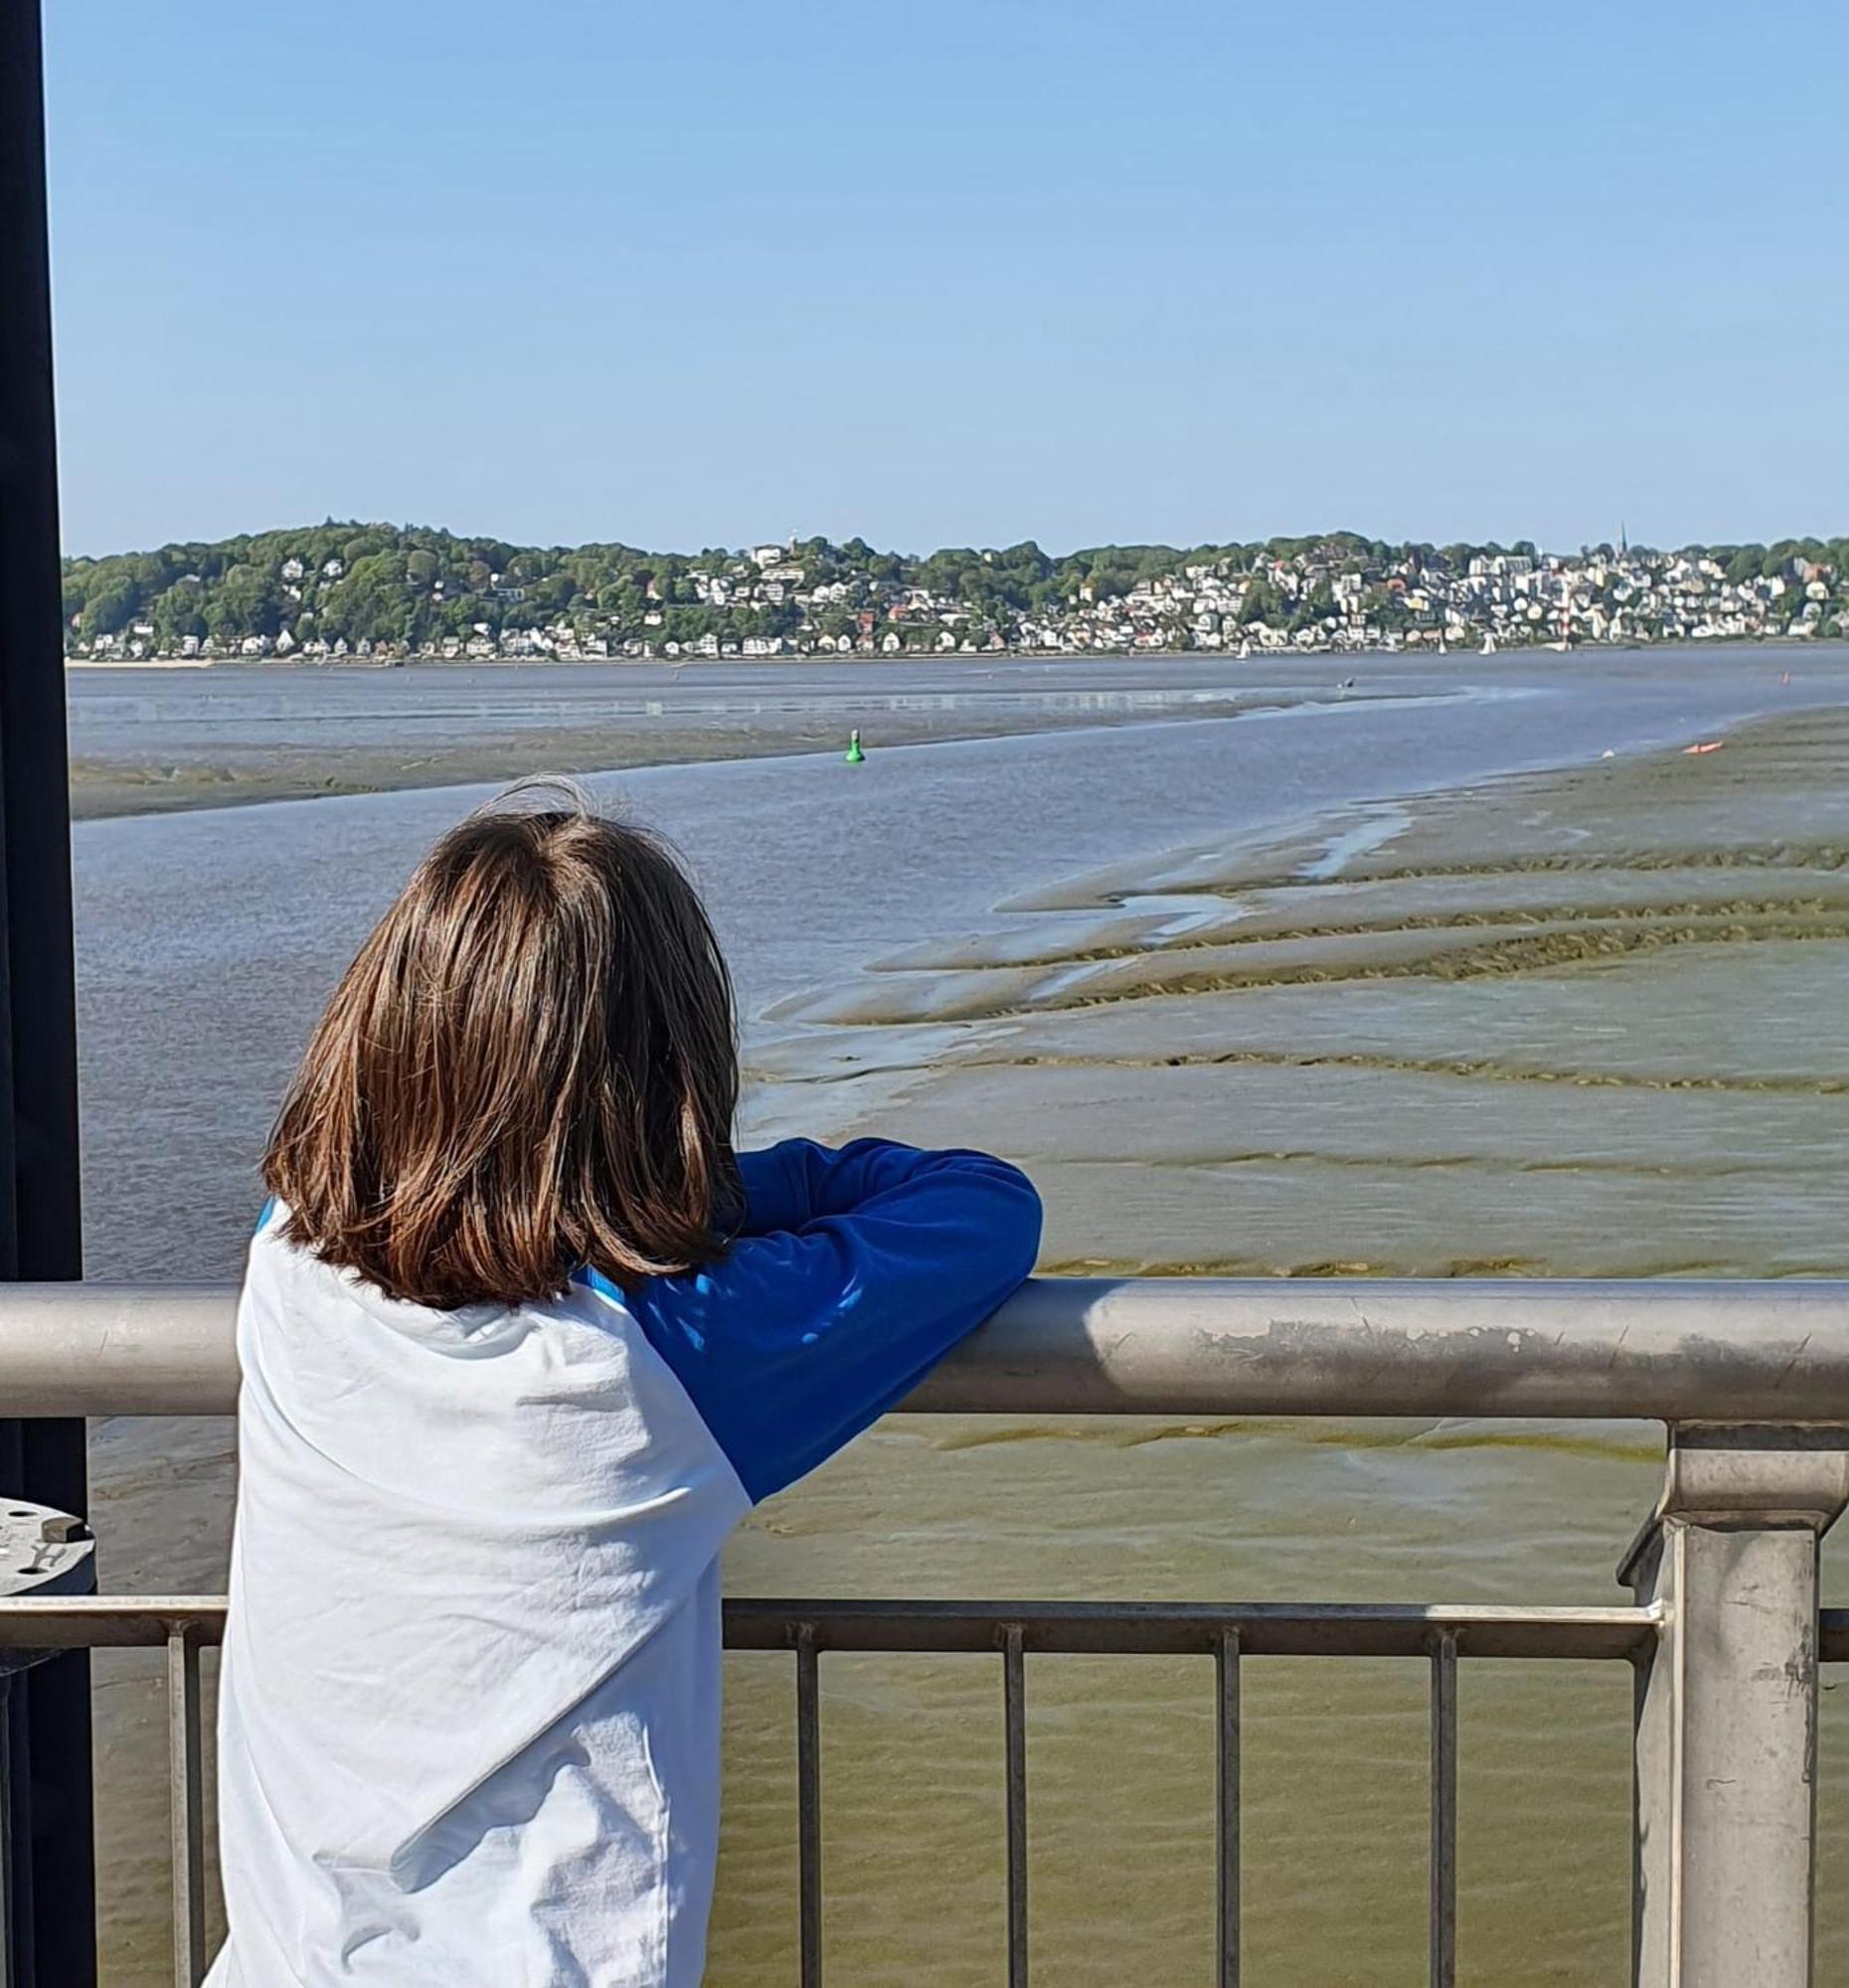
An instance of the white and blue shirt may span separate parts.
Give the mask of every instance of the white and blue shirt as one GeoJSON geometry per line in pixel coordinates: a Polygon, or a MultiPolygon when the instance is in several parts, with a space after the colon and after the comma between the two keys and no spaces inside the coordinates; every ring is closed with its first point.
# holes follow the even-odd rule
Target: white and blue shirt
{"type": "Polygon", "coordinates": [[[742,1234],[710,1268],[621,1290],[591,1271],[547,1303],[439,1311],[404,1302],[282,1241],[282,1210],[269,1209],[253,1240],[239,1317],[241,1473],[219,1716],[220,1851],[230,1934],[208,1988],[694,1988],[701,1978],[718,1837],[721,1543],[749,1507],[812,1469],[890,1408],[1026,1278],[1039,1243],[1040,1203],[1021,1173],[989,1157],[861,1140],[835,1152],[801,1140],[741,1157],[747,1204],[742,1234]]]}

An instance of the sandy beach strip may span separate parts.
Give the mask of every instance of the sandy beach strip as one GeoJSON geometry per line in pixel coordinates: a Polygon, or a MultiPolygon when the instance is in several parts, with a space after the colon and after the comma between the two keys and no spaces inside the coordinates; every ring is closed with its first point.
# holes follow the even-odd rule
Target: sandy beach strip
{"type": "MultiPolygon", "coordinates": [[[[775,757],[847,748],[849,727],[831,710],[813,715],[778,713],[716,717],[693,725],[668,719],[536,728],[427,750],[375,746],[316,749],[263,744],[156,755],[74,753],[70,764],[73,817],[84,819],[491,782],[542,772],[588,775],[651,766],[775,757]]],[[[1167,710],[1092,711],[964,708],[953,713],[877,709],[863,727],[869,749],[1121,725],[1187,722],[1246,715],[1253,707],[1230,696],[1223,701],[1190,703],[1167,710]]]]}

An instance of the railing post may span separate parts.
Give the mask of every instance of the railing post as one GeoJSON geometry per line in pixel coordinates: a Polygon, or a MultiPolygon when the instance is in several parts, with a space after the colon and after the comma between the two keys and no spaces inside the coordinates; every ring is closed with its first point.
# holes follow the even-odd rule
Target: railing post
{"type": "Polygon", "coordinates": [[[1639,1663],[1635,1703],[1635,1797],[1633,1867],[1633,1983],[1642,1988],[1810,1988],[1815,1876],[1818,1542],[1849,1500],[1849,1427],[1701,1424],[1671,1427],[1663,1496],[1619,1574],[1663,1617],[1654,1647],[1639,1663]]]}
{"type": "MultiPolygon", "coordinates": [[[[17,1695],[24,1690],[24,1674],[56,1654],[51,1650],[0,1648],[0,1988],[30,1988],[33,1982],[58,1978],[34,1969],[39,1943],[34,1939],[35,1913],[31,1883],[23,1882],[14,1837],[17,1792],[13,1743],[17,1695]]],[[[91,1594],[95,1586],[94,1542],[87,1526],[69,1514],[38,1505],[0,1504],[0,1599],[91,1594]]]]}

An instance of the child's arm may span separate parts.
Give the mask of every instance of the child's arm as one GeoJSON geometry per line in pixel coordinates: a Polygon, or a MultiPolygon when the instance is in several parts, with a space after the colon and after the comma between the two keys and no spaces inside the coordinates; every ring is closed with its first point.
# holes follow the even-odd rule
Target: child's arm
{"type": "Polygon", "coordinates": [[[745,1229],[726,1256],[700,1272],[648,1281],[624,1301],[680,1380],[756,1502],[813,1468],[893,1406],[956,1343],[1010,1296],[1031,1271],[1040,1237],[1040,1200],[1024,1175],[1004,1162],[971,1151],[926,1152],[882,1141],[861,1140],[836,1152],[800,1140],[740,1159],[748,1202],[745,1229]]]}
{"type": "Polygon", "coordinates": [[[864,1138],[835,1149],[807,1139],[791,1138],[770,1147],[736,1154],[745,1200],[744,1215],[736,1233],[746,1237],[795,1230],[817,1217],[848,1212],[861,1204],[897,1168],[941,1157],[980,1159],[984,1155],[936,1155],[882,1139],[864,1138]]]}

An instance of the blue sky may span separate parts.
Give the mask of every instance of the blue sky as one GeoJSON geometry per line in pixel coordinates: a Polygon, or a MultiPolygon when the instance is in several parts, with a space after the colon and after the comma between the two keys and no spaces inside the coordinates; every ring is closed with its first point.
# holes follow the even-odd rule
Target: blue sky
{"type": "Polygon", "coordinates": [[[66,544],[85,553],[339,516],[409,520],[550,543],[608,538],[673,550],[817,531],[899,545],[1219,540],[1346,527],[1394,538],[1532,538],[1559,548],[1616,535],[1663,543],[1849,531],[1849,149],[1834,7],[1567,0],[1540,6],[952,0],[809,4],[334,0],[288,8],[216,0],[46,0],[66,544]]]}

